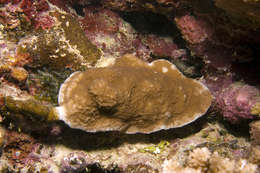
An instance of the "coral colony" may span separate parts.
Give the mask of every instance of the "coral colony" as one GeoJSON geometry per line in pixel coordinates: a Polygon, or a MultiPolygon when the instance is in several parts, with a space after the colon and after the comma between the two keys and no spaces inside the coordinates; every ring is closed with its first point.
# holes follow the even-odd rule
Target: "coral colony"
{"type": "Polygon", "coordinates": [[[59,104],[61,105],[53,110],[55,116],[64,121],[71,127],[80,129],[91,132],[120,130],[129,133],[149,133],[163,129],[167,129],[182,126],[191,122],[198,118],[206,112],[211,104],[212,97],[208,89],[202,84],[195,80],[187,78],[179,72],[175,66],[166,60],[158,60],[148,64],[131,55],[126,55],[119,59],[110,67],[90,69],[83,72],[75,72],[63,83],[59,92],[59,104]]]}

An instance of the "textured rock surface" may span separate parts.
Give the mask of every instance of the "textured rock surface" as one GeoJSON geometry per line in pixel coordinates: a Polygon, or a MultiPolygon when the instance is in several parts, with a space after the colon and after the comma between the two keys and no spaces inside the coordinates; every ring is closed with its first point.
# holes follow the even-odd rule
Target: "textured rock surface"
{"type": "MultiPolygon", "coordinates": [[[[224,117],[232,123],[239,123],[241,120],[250,119],[256,118],[257,116],[251,114],[251,109],[255,107],[253,106],[260,101],[259,92],[260,94],[259,90],[255,87],[243,84],[244,83],[234,83],[224,90],[218,95],[216,99],[217,105],[222,112],[224,117]]],[[[257,110],[256,113],[257,115],[257,110]]]]}
{"type": "Polygon", "coordinates": [[[50,29],[42,30],[41,29],[29,36],[30,40],[26,38],[20,41],[19,45],[22,47],[23,51],[29,52],[33,59],[31,66],[35,67],[44,66],[48,66],[54,68],[59,68],[70,67],[76,69],[84,69],[87,67],[93,66],[99,59],[101,55],[100,50],[88,40],[80,26],[78,21],[71,15],[65,12],[60,12],[56,10],[48,13],[56,22],[50,29]]]}
{"type": "Polygon", "coordinates": [[[222,0],[216,0],[216,6],[226,11],[234,21],[236,23],[240,25],[249,26],[256,29],[260,27],[260,12],[259,10],[260,6],[260,2],[257,0],[232,0],[228,1],[222,0]]]}
{"type": "Polygon", "coordinates": [[[61,87],[59,94],[59,101],[60,107],[55,108],[59,118],[73,128],[81,129],[89,132],[119,130],[128,133],[149,133],[163,129],[167,129],[175,127],[180,127],[193,121],[205,113],[211,104],[212,97],[208,89],[202,84],[195,80],[187,78],[181,74],[174,65],[167,61],[163,60],[158,60],[148,64],[131,55],[127,55],[117,60],[114,65],[103,68],[90,69],[84,72],[76,72],[69,77],[61,87]]]}
{"type": "Polygon", "coordinates": [[[220,173],[218,172],[228,173],[237,172],[246,173],[253,172],[251,173],[257,172],[257,167],[256,165],[251,163],[247,163],[247,161],[241,159],[237,161],[222,157],[217,152],[213,153],[212,153],[205,147],[201,148],[197,148],[190,152],[188,158],[190,159],[186,161],[186,167],[178,162],[174,159],[166,160],[163,165],[163,172],[166,173],[188,173],[186,172],[193,173],[205,173],[209,172],[214,173],[220,173]]]}

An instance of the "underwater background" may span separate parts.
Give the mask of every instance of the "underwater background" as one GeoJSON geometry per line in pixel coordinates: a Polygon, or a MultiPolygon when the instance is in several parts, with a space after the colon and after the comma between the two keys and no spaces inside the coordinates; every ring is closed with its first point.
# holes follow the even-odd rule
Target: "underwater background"
{"type": "Polygon", "coordinates": [[[7,173],[153,173],[259,173],[260,159],[260,7],[260,1],[256,0],[43,0],[0,0],[0,172],[7,173]]]}

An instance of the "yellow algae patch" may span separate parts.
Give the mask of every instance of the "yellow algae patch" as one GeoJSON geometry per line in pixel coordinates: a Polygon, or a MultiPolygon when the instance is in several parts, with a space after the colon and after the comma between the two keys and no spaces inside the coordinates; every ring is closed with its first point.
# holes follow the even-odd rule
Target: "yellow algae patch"
{"type": "Polygon", "coordinates": [[[251,114],[260,116],[260,102],[259,102],[255,104],[251,109],[251,114]]]}

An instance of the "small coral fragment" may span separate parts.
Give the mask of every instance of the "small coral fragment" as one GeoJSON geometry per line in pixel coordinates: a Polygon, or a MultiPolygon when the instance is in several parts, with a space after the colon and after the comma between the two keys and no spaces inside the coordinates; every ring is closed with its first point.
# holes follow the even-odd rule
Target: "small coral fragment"
{"type": "Polygon", "coordinates": [[[12,68],[11,71],[11,76],[16,80],[20,82],[22,82],[26,80],[28,76],[28,73],[24,68],[18,67],[14,68],[12,68]]]}
{"type": "Polygon", "coordinates": [[[122,131],[126,133],[149,133],[163,129],[183,126],[193,121],[203,115],[208,109],[211,104],[212,97],[208,89],[198,81],[187,78],[179,72],[175,66],[168,61],[164,60],[158,60],[148,64],[131,55],[127,55],[117,60],[114,65],[103,68],[93,68],[83,72],[75,72],[64,82],[59,91],[59,102],[60,106],[55,108],[52,112],[52,115],[56,115],[71,127],[84,130],[88,132],[107,131],[122,131]]]}
{"type": "Polygon", "coordinates": [[[256,103],[251,109],[251,114],[260,116],[260,102],[258,103],[256,103]]]}
{"type": "Polygon", "coordinates": [[[257,171],[257,165],[251,163],[246,160],[241,159],[237,160],[233,160],[226,157],[221,156],[218,152],[211,153],[208,148],[204,147],[205,148],[197,148],[190,153],[188,158],[189,158],[186,165],[182,164],[176,159],[172,158],[168,160],[165,160],[163,164],[163,172],[166,173],[188,173],[186,172],[193,173],[238,173],[236,172],[243,173],[256,173],[257,171]]]}
{"type": "Polygon", "coordinates": [[[8,96],[6,97],[5,98],[5,104],[9,110],[11,110],[15,112],[25,113],[34,115],[38,115],[40,117],[47,118],[49,114],[51,107],[50,109],[50,105],[45,105],[41,102],[37,100],[32,97],[20,97],[20,98],[8,96]]]}
{"type": "Polygon", "coordinates": [[[188,161],[189,166],[195,169],[199,169],[203,170],[203,171],[207,169],[208,164],[208,160],[209,160],[211,156],[211,152],[207,149],[209,148],[203,147],[205,148],[198,148],[194,150],[193,151],[189,156],[189,160],[188,161]]]}

